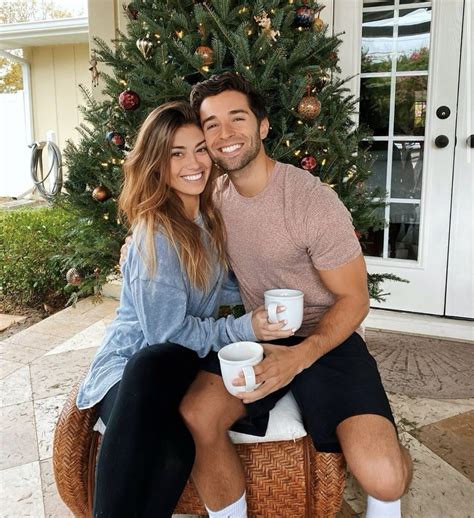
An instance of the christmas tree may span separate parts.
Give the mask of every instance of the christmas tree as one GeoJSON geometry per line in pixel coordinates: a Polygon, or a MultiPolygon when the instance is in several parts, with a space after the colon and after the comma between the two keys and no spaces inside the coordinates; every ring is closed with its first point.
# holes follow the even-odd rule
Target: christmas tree
{"type": "MultiPolygon", "coordinates": [[[[119,34],[113,43],[96,39],[95,55],[106,99],[98,103],[84,87],[87,104],[83,109],[85,123],[78,128],[82,138],[78,146],[69,141],[65,153],[68,176],[60,203],[67,204],[81,219],[82,240],[74,255],[64,259],[68,266],[77,268],[70,272],[69,279],[86,291],[101,285],[116,266],[120,247],[126,232],[115,203],[122,184],[122,164],[133,143],[141,123],[152,109],[169,100],[188,99],[193,84],[227,70],[234,70],[249,80],[265,97],[269,108],[271,131],[264,144],[272,158],[306,169],[334,188],[352,215],[357,235],[362,239],[368,229],[382,226],[377,209],[383,205],[384,192],[366,188],[365,181],[370,174],[370,157],[367,150],[367,131],[353,123],[358,101],[350,96],[339,73],[337,49],[342,40],[330,33],[320,16],[325,5],[310,1],[295,3],[287,0],[249,1],[215,0],[142,0],[123,5],[129,20],[126,34],[119,34]],[[107,64],[112,72],[109,76],[101,70],[101,64],[107,64]]],[[[376,275],[369,278],[370,295],[380,301],[382,294],[380,286],[384,276],[376,275]]]]}

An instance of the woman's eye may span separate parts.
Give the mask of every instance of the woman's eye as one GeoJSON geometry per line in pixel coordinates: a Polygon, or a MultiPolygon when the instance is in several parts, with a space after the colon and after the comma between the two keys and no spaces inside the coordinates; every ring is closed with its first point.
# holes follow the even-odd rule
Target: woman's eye
{"type": "Polygon", "coordinates": [[[196,151],[200,153],[204,152],[207,153],[207,151],[208,151],[206,147],[201,147],[203,148],[200,148],[196,151]]]}
{"type": "Polygon", "coordinates": [[[182,152],[173,152],[172,155],[172,157],[178,157],[182,156],[182,152]]]}

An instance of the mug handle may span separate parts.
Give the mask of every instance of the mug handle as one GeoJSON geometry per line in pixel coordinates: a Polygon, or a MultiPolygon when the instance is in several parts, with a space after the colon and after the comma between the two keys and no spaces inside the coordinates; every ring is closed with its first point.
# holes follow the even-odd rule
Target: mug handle
{"type": "Polygon", "coordinates": [[[244,366],[241,368],[244,375],[245,381],[245,391],[253,391],[256,387],[256,378],[253,366],[244,366]]]}
{"type": "Polygon", "coordinates": [[[272,302],[268,304],[267,311],[268,315],[268,319],[270,323],[274,324],[279,322],[277,313],[278,303],[274,302],[272,302]]]}

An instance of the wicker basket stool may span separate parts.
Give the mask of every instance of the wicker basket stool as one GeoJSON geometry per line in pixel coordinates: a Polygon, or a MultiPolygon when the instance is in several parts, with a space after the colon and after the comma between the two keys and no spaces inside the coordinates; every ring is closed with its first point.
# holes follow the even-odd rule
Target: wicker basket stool
{"type": "MultiPolygon", "coordinates": [[[[333,518],[341,508],[345,477],[345,463],[341,454],[319,453],[315,450],[309,437],[305,436],[299,439],[273,442],[264,442],[236,445],[247,475],[247,495],[249,518],[333,518]]],[[[96,419],[96,413],[94,408],[83,411],[78,410],[75,403],[79,383],[69,396],[56,426],[53,449],[53,464],[56,483],[60,496],[77,518],[91,518],[96,459],[101,435],[93,429],[96,419]]],[[[208,516],[192,483],[188,483],[175,511],[177,513],[208,516]]]]}

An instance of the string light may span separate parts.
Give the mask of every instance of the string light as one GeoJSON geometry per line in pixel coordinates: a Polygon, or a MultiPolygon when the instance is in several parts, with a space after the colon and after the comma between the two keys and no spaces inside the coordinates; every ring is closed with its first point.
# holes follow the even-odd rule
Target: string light
{"type": "Polygon", "coordinates": [[[100,166],[101,165],[103,167],[108,167],[108,162],[101,162],[100,166]]]}
{"type": "Polygon", "coordinates": [[[128,83],[124,80],[120,80],[119,83],[126,86],[127,84],[128,83]]]}
{"type": "Polygon", "coordinates": [[[182,39],[184,36],[184,31],[180,30],[182,31],[176,31],[176,34],[178,38],[182,39]]]}
{"type": "Polygon", "coordinates": [[[298,119],[297,122],[297,124],[301,125],[304,123],[302,121],[298,119]]]}
{"type": "Polygon", "coordinates": [[[290,147],[290,141],[288,140],[286,140],[286,146],[289,147],[290,147]]]}
{"type": "Polygon", "coordinates": [[[294,153],[295,156],[299,156],[301,154],[301,150],[296,150],[294,153]]]}

